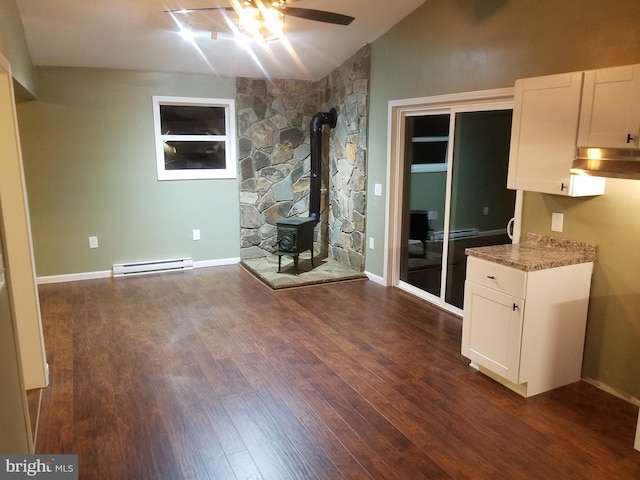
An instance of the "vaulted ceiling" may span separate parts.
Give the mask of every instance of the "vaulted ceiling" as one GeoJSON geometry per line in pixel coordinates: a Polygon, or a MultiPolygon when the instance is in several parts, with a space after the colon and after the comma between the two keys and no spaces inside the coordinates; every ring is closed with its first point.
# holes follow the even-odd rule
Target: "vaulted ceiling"
{"type": "Polygon", "coordinates": [[[37,0],[17,0],[29,48],[34,65],[109,68],[147,71],[213,74],[228,76],[266,77],[316,80],[329,73],[347,59],[364,44],[370,43],[422,4],[425,0],[290,0],[290,6],[333,12],[356,17],[349,26],[318,22],[285,15],[284,24],[287,41],[262,42],[255,40],[244,44],[236,40],[225,16],[226,10],[212,10],[204,12],[168,14],[164,11],[174,9],[231,6],[230,0],[37,0]],[[180,34],[180,24],[197,24],[193,41],[186,41],[180,34]],[[218,38],[212,39],[211,30],[201,26],[215,27],[218,38]]]}

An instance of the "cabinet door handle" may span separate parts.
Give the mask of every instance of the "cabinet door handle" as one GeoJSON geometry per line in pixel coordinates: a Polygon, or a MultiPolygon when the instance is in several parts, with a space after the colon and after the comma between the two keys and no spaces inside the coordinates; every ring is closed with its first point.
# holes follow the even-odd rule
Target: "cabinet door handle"
{"type": "Polygon", "coordinates": [[[519,306],[515,303],[513,303],[512,307],[512,311],[516,311],[514,310],[519,309],[519,306]]]}
{"type": "Polygon", "coordinates": [[[563,183],[561,183],[561,191],[564,191],[567,187],[568,186],[563,183]]]}
{"type": "Polygon", "coordinates": [[[631,143],[634,139],[634,138],[630,132],[627,136],[626,144],[627,142],[627,144],[631,143]]]}
{"type": "Polygon", "coordinates": [[[495,280],[495,277],[491,275],[487,275],[487,278],[494,280],[495,280]]]}

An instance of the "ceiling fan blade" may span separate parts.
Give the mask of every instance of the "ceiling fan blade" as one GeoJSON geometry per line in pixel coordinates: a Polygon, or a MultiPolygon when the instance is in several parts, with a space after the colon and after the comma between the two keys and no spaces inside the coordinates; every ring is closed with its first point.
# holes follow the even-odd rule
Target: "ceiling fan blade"
{"type": "MultiPolygon", "coordinates": [[[[287,15],[308,20],[340,25],[349,25],[355,18],[350,16],[326,11],[302,8],[283,6],[273,6],[278,10],[287,15]]],[[[164,12],[169,13],[185,14],[206,11],[219,10],[234,11],[233,7],[202,7],[200,8],[168,9],[164,12]]]]}
{"type": "Polygon", "coordinates": [[[356,18],[341,14],[325,11],[301,8],[283,6],[276,8],[284,13],[284,14],[304,19],[321,22],[342,25],[348,25],[356,18]]]}

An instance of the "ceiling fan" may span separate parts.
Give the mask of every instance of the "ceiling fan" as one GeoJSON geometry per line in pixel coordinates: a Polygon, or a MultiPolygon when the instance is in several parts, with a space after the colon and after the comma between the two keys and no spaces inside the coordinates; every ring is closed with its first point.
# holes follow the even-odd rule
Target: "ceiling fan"
{"type": "Polygon", "coordinates": [[[246,26],[250,23],[259,25],[249,28],[259,32],[261,36],[267,38],[263,31],[268,30],[272,33],[279,30],[279,35],[282,35],[282,27],[285,15],[307,20],[347,26],[356,18],[346,15],[327,11],[287,6],[296,0],[231,0],[232,6],[226,6],[191,8],[171,9],[164,11],[170,14],[194,14],[209,11],[218,11],[233,12],[238,15],[240,23],[246,26]]]}

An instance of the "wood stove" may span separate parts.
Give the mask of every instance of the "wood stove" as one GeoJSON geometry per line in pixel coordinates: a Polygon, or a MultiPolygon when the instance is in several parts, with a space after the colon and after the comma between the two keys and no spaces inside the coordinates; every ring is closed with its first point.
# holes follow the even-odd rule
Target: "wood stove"
{"type": "Polygon", "coordinates": [[[300,253],[310,250],[312,267],[314,266],[313,235],[316,222],[314,218],[296,217],[292,217],[283,220],[277,223],[277,240],[278,250],[275,252],[278,256],[278,273],[281,269],[281,260],[283,255],[293,257],[295,274],[298,275],[298,258],[300,253]]]}
{"type": "Polygon", "coordinates": [[[295,274],[298,275],[298,258],[300,253],[310,250],[312,267],[314,258],[313,243],[313,233],[315,225],[320,222],[320,209],[322,158],[322,142],[323,126],[327,125],[331,128],[335,128],[337,124],[337,110],[333,108],[328,112],[318,112],[312,119],[310,123],[310,181],[309,204],[309,217],[292,217],[284,219],[277,223],[277,242],[278,250],[274,253],[278,254],[278,272],[280,272],[282,255],[293,257],[295,274]]]}

